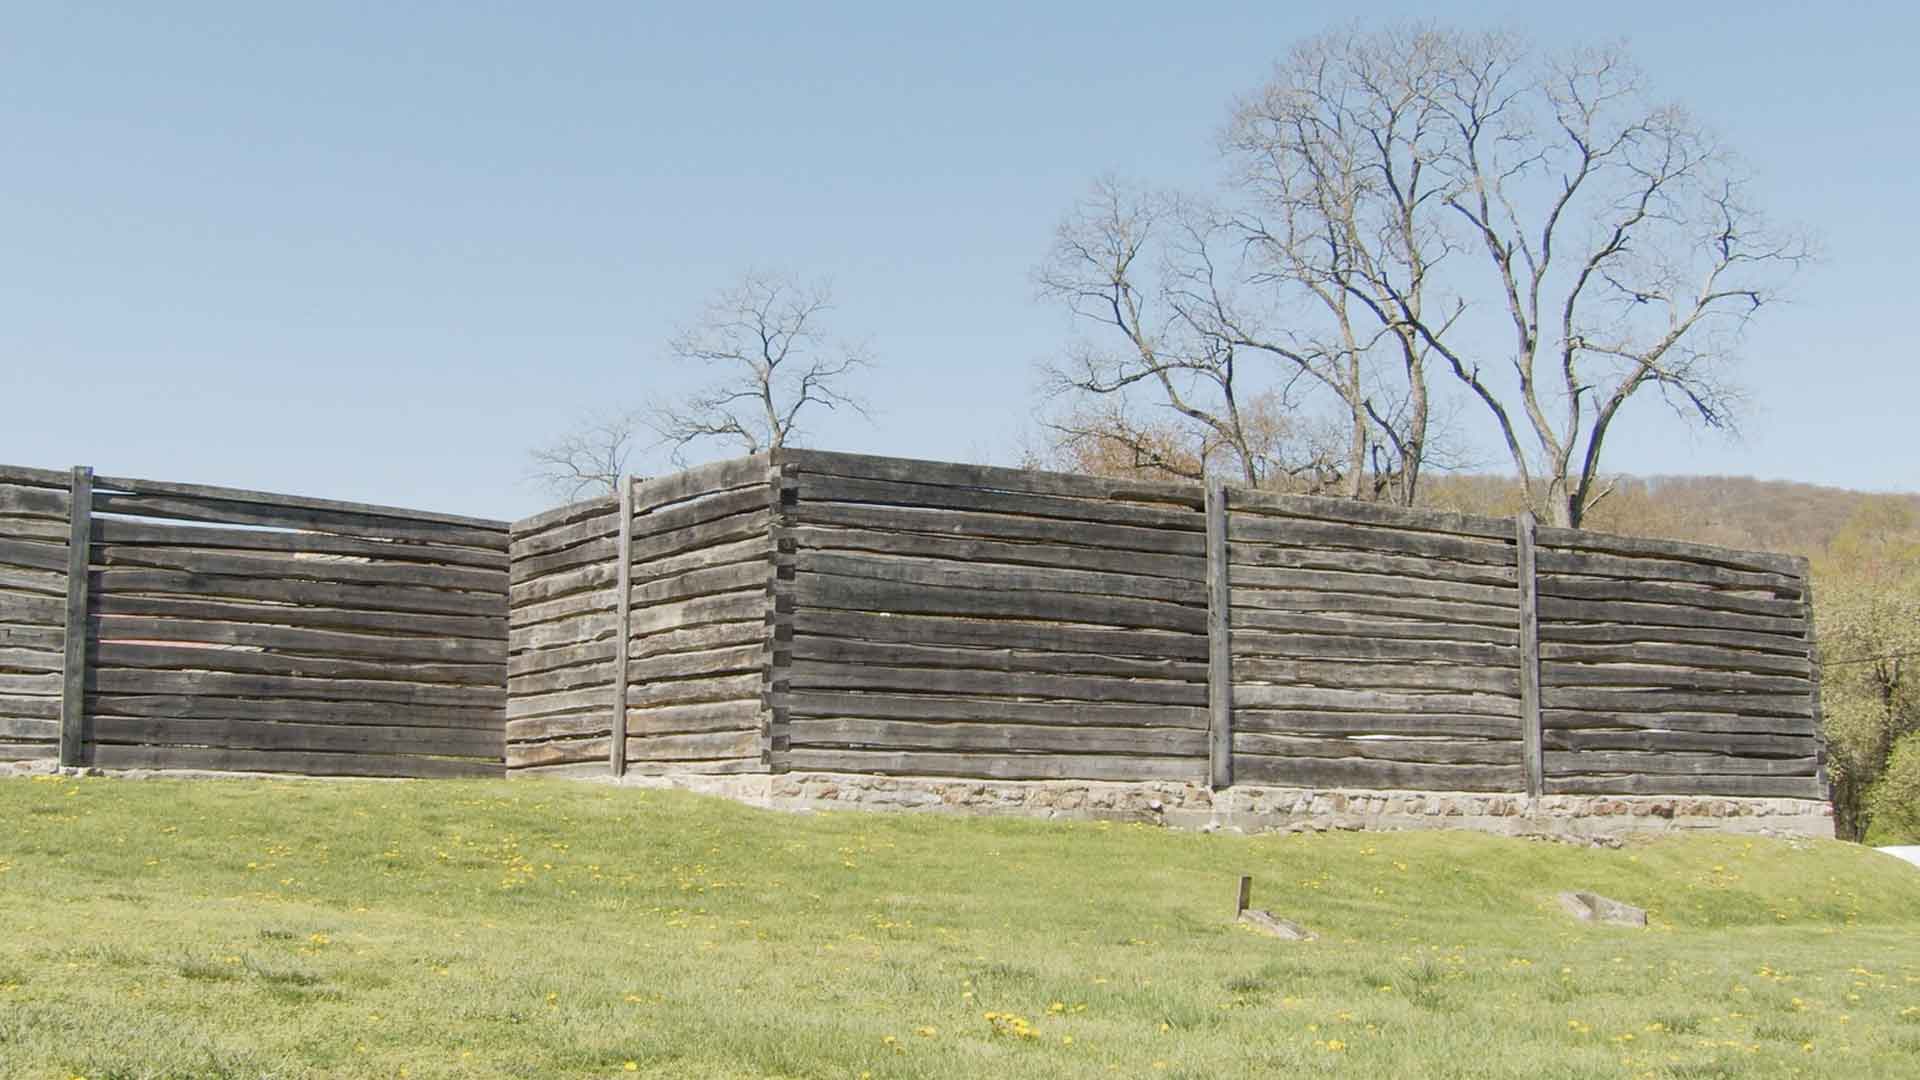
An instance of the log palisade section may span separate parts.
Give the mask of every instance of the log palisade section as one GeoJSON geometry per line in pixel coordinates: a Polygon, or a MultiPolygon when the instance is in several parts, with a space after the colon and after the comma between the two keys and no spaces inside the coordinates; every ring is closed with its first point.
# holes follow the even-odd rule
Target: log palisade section
{"type": "Polygon", "coordinates": [[[93,481],[85,606],[85,754],[87,763],[110,768],[172,768],[419,777],[499,775],[501,769],[500,713],[505,704],[507,536],[506,523],[319,499],[143,480],[99,477],[93,481]]]}
{"type": "Polygon", "coordinates": [[[785,730],[774,739],[782,768],[1005,778],[1166,779],[1204,781],[1208,765],[1206,535],[1200,488],[791,450],[782,458],[784,562],[791,564],[792,612],[777,614],[781,638],[773,704],[785,730]]]}
{"type": "Polygon", "coordinates": [[[1546,790],[1550,793],[1710,794],[1822,798],[1826,795],[1813,663],[1806,561],[1798,558],[1542,527],[1538,533],[1540,675],[1546,790]]]}
{"type": "Polygon", "coordinates": [[[613,686],[617,648],[617,561],[620,502],[611,495],[558,508],[511,525],[505,762],[509,769],[569,772],[606,770],[613,719],[613,686]]]}
{"type": "Polygon", "coordinates": [[[1239,781],[1293,786],[1482,791],[1525,791],[1518,646],[1521,629],[1513,522],[1230,489],[1227,529],[1230,586],[1234,773],[1239,781]]]}
{"type": "Polygon", "coordinates": [[[63,682],[71,477],[68,473],[0,466],[0,760],[51,759],[58,756],[63,682]]]}

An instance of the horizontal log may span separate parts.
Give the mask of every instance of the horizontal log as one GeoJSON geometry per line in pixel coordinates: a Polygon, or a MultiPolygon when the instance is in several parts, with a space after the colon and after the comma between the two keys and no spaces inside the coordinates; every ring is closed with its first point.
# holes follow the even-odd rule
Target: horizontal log
{"type": "Polygon", "coordinates": [[[63,521],[68,518],[69,492],[34,486],[0,482],[0,515],[63,521]]]}
{"type": "Polygon", "coordinates": [[[513,539],[529,538],[545,532],[593,518],[618,512],[618,497],[613,494],[601,494],[573,502],[514,521],[509,528],[513,539]]]}
{"type": "Polygon", "coordinates": [[[1455,765],[1512,765],[1521,759],[1520,743],[1458,738],[1320,738],[1237,730],[1232,733],[1235,754],[1329,759],[1358,758],[1370,761],[1455,765]]]}
{"type": "Polygon", "coordinates": [[[747,489],[727,492],[675,504],[666,508],[636,513],[631,534],[637,540],[675,533],[747,513],[765,510],[769,502],[769,490],[762,485],[747,489]]]}
{"type": "Polygon", "coordinates": [[[257,623],[312,629],[379,634],[383,633],[439,636],[489,642],[505,640],[507,623],[504,612],[487,617],[405,612],[355,610],[280,604],[95,593],[90,599],[92,613],[99,615],[257,623]]]}
{"type": "Polygon", "coordinates": [[[1804,618],[1806,609],[1802,601],[1747,595],[1696,586],[1613,579],[1597,579],[1541,574],[1538,586],[1540,595],[1560,598],[1674,605],[1792,619],[1804,618]]]}
{"type": "Polygon", "coordinates": [[[1404,508],[1388,504],[1336,498],[1282,494],[1232,486],[1228,494],[1231,513],[1337,522],[1413,531],[1473,537],[1511,544],[1514,540],[1514,525],[1511,519],[1424,509],[1404,508]]]}
{"type": "Polygon", "coordinates": [[[602,708],[592,711],[513,719],[504,724],[504,735],[508,745],[510,758],[515,744],[533,741],[595,736],[606,737],[610,734],[613,715],[609,704],[603,701],[602,708]]]}
{"type": "Polygon", "coordinates": [[[665,734],[729,731],[751,729],[758,733],[761,708],[757,701],[723,701],[680,705],[666,705],[640,709],[628,709],[627,728],[630,737],[636,737],[665,734]]]}
{"type": "Polygon", "coordinates": [[[634,586],[631,591],[631,603],[638,609],[706,596],[756,589],[764,590],[771,575],[771,562],[755,561],[686,572],[634,586]]]}
{"type": "Polygon", "coordinates": [[[384,702],[403,705],[448,706],[459,708],[498,708],[505,699],[504,687],[434,685],[384,680],[322,678],[201,671],[170,671],[104,667],[90,673],[90,686],[104,694],[195,694],[363,703],[384,702]]]}
{"type": "Polygon", "coordinates": [[[1536,567],[1541,574],[1573,574],[1641,581],[1659,581],[1734,589],[1766,590],[1784,599],[1797,599],[1802,595],[1804,582],[1800,578],[1773,573],[1735,570],[1726,567],[1679,560],[1609,555],[1599,553],[1541,547],[1536,550],[1536,567]]]}
{"type": "Polygon", "coordinates": [[[1752,572],[1779,574],[1786,577],[1805,578],[1805,561],[1791,556],[1763,552],[1745,551],[1675,541],[1623,536],[1573,529],[1543,527],[1537,530],[1537,543],[1541,548],[1632,557],[1686,561],[1752,572]]]}
{"type": "Polygon", "coordinates": [[[744,700],[758,701],[762,698],[763,682],[761,674],[757,671],[745,674],[722,675],[629,685],[627,700],[628,706],[637,708],[719,701],[744,700]]]}
{"type": "MultiPolygon", "coordinates": [[[[1391,577],[1439,580],[1509,589],[1518,587],[1515,567],[1462,562],[1418,556],[1379,554],[1349,549],[1282,546],[1268,543],[1231,543],[1229,547],[1229,561],[1233,566],[1371,574],[1391,577]]],[[[1236,569],[1230,573],[1237,576],[1244,571],[1236,569]]]]}
{"type": "Polygon", "coordinates": [[[625,772],[631,775],[675,776],[691,774],[696,775],[732,775],[769,772],[757,753],[752,757],[704,760],[685,760],[670,762],[653,762],[641,760],[628,760],[625,772]]]}
{"type": "Polygon", "coordinates": [[[370,538],[416,541],[489,550],[504,550],[509,538],[504,526],[496,530],[474,526],[432,523],[424,520],[207,498],[109,493],[100,490],[103,479],[96,476],[93,513],[205,522],[214,524],[256,526],[370,538]]]}
{"type": "Polygon", "coordinates": [[[909,482],[869,480],[820,474],[800,474],[800,498],[801,502],[865,504],[996,514],[1188,532],[1204,531],[1203,517],[1188,508],[1169,509],[1160,506],[976,488],[953,487],[909,482]]]}
{"type": "Polygon", "coordinates": [[[637,639],[665,632],[673,632],[720,623],[763,620],[772,613],[773,603],[763,590],[720,594],[636,609],[630,614],[631,632],[637,639]]]}
{"type": "Polygon", "coordinates": [[[490,640],[354,633],[222,620],[201,620],[112,615],[99,615],[90,620],[91,637],[98,642],[169,643],[198,643],[253,647],[308,655],[394,662],[437,662],[474,665],[502,665],[508,656],[505,639],[490,640]]]}
{"type": "Polygon", "coordinates": [[[1542,596],[1539,602],[1539,614],[1543,627],[1552,621],[1670,626],[1793,635],[1803,634],[1806,620],[1750,615],[1674,605],[1576,600],[1542,596]]]}
{"type": "Polygon", "coordinates": [[[709,650],[667,653],[629,662],[628,673],[630,683],[656,682],[750,672],[759,673],[765,664],[767,654],[763,644],[757,643],[709,650]]]}
{"type": "Polygon", "coordinates": [[[1487,667],[1518,668],[1518,649],[1483,642],[1413,641],[1364,636],[1287,633],[1248,629],[1232,634],[1231,643],[1235,658],[1270,657],[1313,659],[1441,661],[1487,667]]]}
{"type": "Polygon", "coordinates": [[[637,510],[648,510],[660,508],[691,499],[757,485],[763,488],[767,485],[770,462],[768,453],[759,453],[747,457],[705,464],[671,474],[639,481],[634,486],[633,503],[637,510]]]}
{"type": "Polygon", "coordinates": [[[437,778],[497,778],[504,773],[499,763],[467,758],[450,758],[359,753],[335,753],[233,749],[205,749],[104,744],[93,747],[93,764],[106,769],[159,769],[290,773],[313,776],[343,776],[437,778]]]}
{"type": "Polygon", "coordinates": [[[477,758],[499,761],[505,745],[501,732],[469,729],[262,722],[228,719],[139,718],[104,716],[91,718],[96,742],[103,744],[113,743],[161,746],[200,746],[236,749],[401,754],[477,758]]]}
{"type": "Polygon", "coordinates": [[[770,534],[761,533],[746,538],[649,560],[633,566],[632,579],[635,586],[696,571],[717,569],[737,564],[758,564],[766,573],[775,553],[770,534]]]}
{"type": "Polygon", "coordinates": [[[23,674],[0,671],[0,696],[44,696],[61,694],[63,687],[63,676],[58,673],[45,673],[23,674]]]}
{"type": "Polygon", "coordinates": [[[1325,661],[1237,657],[1232,662],[1232,674],[1236,688],[1251,683],[1299,684],[1328,688],[1371,690],[1446,690],[1519,696],[1519,670],[1405,662],[1369,663],[1349,660],[1325,661]]]}
{"type": "Polygon", "coordinates": [[[609,504],[605,512],[536,533],[515,535],[509,543],[510,560],[517,562],[554,555],[616,535],[618,531],[618,508],[609,504]]]}
{"type": "Polygon", "coordinates": [[[1464,623],[1507,627],[1519,624],[1518,605],[1504,606],[1443,600],[1422,599],[1414,595],[1377,595],[1312,591],[1287,591],[1242,588],[1236,581],[1232,586],[1231,601],[1233,609],[1280,611],[1304,613],[1364,613],[1448,623],[1464,623]]]}
{"type": "Polygon", "coordinates": [[[263,601],[278,604],[304,605],[372,611],[495,617],[507,614],[505,596],[380,584],[363,585],[209,574],[174,570],[140,569],[110,569],[91,572],[91,590],[98,594],[171,594],[203,599],[263,601]]]}
{"type": "Polygon", "coordinates": [[[786,671],[793,689],[850,690],[900,690],[927,693],[965,694],[1191,706],[1205,705],[1207,697],[1205,684],[1166,681],[926,668],[890,668],[859,664],[840,664],[795,660],[786,671]]]}
{"type": "Polygon", "coordinates": [[[511,654],[516,656],[531,651],[557,648],[601,640],[610,640],[617,632],[616,616],[611,610],[575,615],[551,622],[513,628],[508,637],[511,654]]]}
{"type": "Polygon", "coordinates": [[[535,717],[586,711],[611,713],[611,691],[605,687],[589,687],[541,694],[514,694],[508,700],[505,713],[510,731],[513,721],[535,717]]]}
{"type": "Polygon", "coordinates": [[[1807,694],[1745,694],[1721,691],[1618,690],[1543,686],[1541,692],[1543,709],[1621,712],[1691,711],[1737,713],[1801,718],[1810,716],[1811,703],[1807,694]]]}
{"type": "Polygon", "coordinates": [[[930,751],[881,751],[797,748],[788,752],[788,767],[795,771],[828,771],[893,775],[951,776],[987,779],[1076,779],[1130,781],[1201,781],[1207,764],[1204,757],[1094,755],[946,753],[930,751]]]}
{"type": "Polygon", "coordinates": [[[66,490],[70,482],[70,471],[42,469],[20,466],[0,465],[0,483],[17,484],[30,487],[49,487],[66,490]]]}
{"type": "Polygon", "coordinates": [[[1328,711],[1263,709],[1236,707],[1233,716],[1234,732],[1304,735],[1394,735],[1471,737],[1518,741],[1522,734],[1518,718],[1468,714],[1328,711]]]}
{"type": "Polygon", "coordinates": [[[58,758],[58,742],[35,742],[14,741],[0,743],[0,761],[50,760],[58,758]]]}
{"type": "Polygon", "coordinates": [[[19,593],[0,590],[0,623],[10,623],[55,626],[64,625],[64,599],[35,594],[19,593]]]}
{"type": "Polygon", "coordinates": [[[612,661],[617,652],[615,641],[610,638],[586,643],[537,649],[516,653],[507,662],[508,679],[564,668],[612,661]]]}
{"type": "Polygon", "coordinates": [[[1308,614],[1299,612],[1241,608],[1231,611],[1230,622],[1236,638],[1243,631],[1269,631],[1279,633],[1304,633],[1414,641],[1446,641],[1491,644],[1509,648],[1518,645],[1517,627],[1476,623],[1449,623],[1371,615],[1308,614]]]}
{"type": "Polygon", "coordinates": [[[631,546],[635,568],[647,567],[667,558],[695,553],[735,543],[759,540],[771,547],[771,512],[763,504],[754,510],[650,537],[636,538],[631,546]]]}
{"type": "Polygon", "coordinates": [[[0,563],[15,567],[37,569],[57,572],[63,579],[67,568],[67,553],[65,545],[0,537],[0,563]]]}
{"type": "Polygon", "coordinates": [[[1811,736],[1817,728],[1811,716],[1786,717],[1734,712],[1714,712],[1650,709],[1637,711],[1613,710],[1601,708],[1543,710],[1543,727],[1549,730],[1584,730],[1600,728],[1644,729],[1715,733],[1749,733],[1811,736]]]}
{"type": "Polygon", "coordinates": [[[814,473],[871,480],[902,482],[1120,502],[1161,503],[1198,511],[1205,500],[1199,485],[1096,477],[1080,474],[870,456],[810,450],[783,449],[783,464],[789,474],[814,473]]]}
{"type": "Polygon", "coordinates": [[[1080,522],[1067,529],[1058,520],[1004,514],[982,513],[927,508],[818,503],[803,499],[790,509],[790,519],[796,526],[823,526],[1001,540],[1057,542],[1067,538],[1082,546],[1204,558],[1205,534],[1178,530],[1080,522]]]}
{"type": "Polygon", "coordinates": [[[580,771],[582,775],[606,775],[609,769],[610,738],[604,736],[596,738],[571,739],[531,743],[509,743],[506,750],[506,765],[509,770],[529,769],[545,766],[584,765],[589,767],[580,771]]]}
{"type": "Polygon", "coordinates": [[[1310,788],[1342,787],[1381,790],[1488,792],[1524,792],[1526,784],[1524,765],[1507,766],[1476,764],[1451,765],[1402,763],[1351,758],[1337,759],[1306,758],[1235,754],[1235,780],[1239,782],[1310,788]]]}
{"type": "Polygon", "coordinates": [[[1706,645],[1648,643],[1598,644],[1579,644],[1543,641],[1541,645],[1541,660],[1551,662],[1660,664],[1725,671],[1747,671],[1778,675],[1809,677],[1813,667],[1806,657],[1706,645]]]}
{"type": "Polygon", "coordinates": [[[16,695],[0,693],[0,712],[12,717],[57,721],[61,715],[62,697],[55,695],[16,695]]]}
{"type": "Polygon", "coordinates": [[[922,722],[860,718],[802,718],[789,720],[790,744],[795,748],[849,747],[867,749],[1078,754],[1139,754],[1205,757],[1208,746],[1206,732],[1177,728],[1155,729],[922,722]]]}
{"type": "Polygon", "coordinates": [[[1512,568],[1517,563],[1513,541],[1489,541],[1460,536],[1299,519],[1282,519],[1235,513],[1228,516],[1228,540],[1242,544],[1266,543],[1296,547],[1347,548],[1369,553],[1406,555],[1512,568]]]}
{"type": "Polygon", "coordinates": [[[1203,580],[1182,580],[1070,569],[959,563],[942,560],[801,550],[793,559],[797,571],[914,585],[1024,592],[1036,590],[1110,597],[1124,597],[1203,607],[1206,599],[1203,580]]]}
{"type": "Polygon", "coordinates": [[[610,559],[598,563],[515,583],[508,591],[510,608],[520,608],[577,594],[609,592],[616,584],[618,573],[617,563],[610,559]]]}
{"type": "Polygon", "coordinates": [[[878,554],[941,559],[974,564],[995,563],[1016,566],[1049,567],[1204,583],[1205,559],[1076,545],[1072,543],[1018,542],[918,533],[805,526],[787,531],[801,551],[868,552],[878,554]]]}
{"type": "Polygon", "coordinates": [[[1744,732],[1738,733],[1647,730],[1564,730],[1551,728],[1543,731],[1543,746],[1549,750],[1574,751],[1639,751],[1643,752],[1698,751],[1743,757],[1809,757],[1818,754],[1819,739],[1812,735],[1773,735],[1744,732]]]}
{"type": "Polygon", "coordinates": [[[1481,715],[1507,718],[1518,717],[1518,702],[1512,697],[1464,693],[1388,693],[1380,691],[1235,684],[1233,699],[1237,708],[1481,715]]]}
{"type": "Polygon", "coordinates": [[[1034,590],[1022,592],[991,591],[962,587],[925,586],[835,575],[800,573],[795,578],[795,595],[800,606],[874,612],[1003,618],[1013,620],[1039,620],[1199,633],[1205,631],[1206,609],[1150,600],[1034,590]]]}
{"type": "Polygon", "coordinates": [[[273,509],[292,509],[336,513],[342,516],[393,519],[403,522],[458,526],[489,533],[506,533],[511,525],[505,521],[416,510],[407,508],[217,486],[114,477],[95,476],[95,490],[105,489],[142,495],[170,496],[221,503],[254,504],[273,509]]]}
{"type": "Polygon", "coordinates": [[[803,607],[791,616],[794,637],[810,635],[859,639],[876,643],[971,646],[1205,662],[1208,644],[1203,633],[1141,630],[1110,630],[1061,626],[1004,619],[978,619],[824,610],[803,607]]]}
{"type": "Polygon", "coordinates": [[[105,642],[89,644],[90,667],[171,670],[192,670],[321,678],[488,688],[501,688],[505,670],[502,664],[460,664],[356,660],[220,647],[198,647],[182,645],[151,645],[105,642]]]}
{"type": "Polygon", "coordinates": [[[863,693],[796,689],[778,699],[793,717],[809,716],[1062,725],[1163,727],[1205,730],[1208,721],[1204,708],[1093,702],[1041,701],[911,694],[863,693]]]}
{"type": "Polygon", "coordinates": [[[732,760],[759,753],[761,736],[757,729],[748,731],[663,734],[652,734],[641,737],[628,736],[625,743],[627,761],[687,761],[721,759],[732,760]]]}
{"type": "Polygon", "coordinates": [[[610,699],[613,692],[613,663],[611,657],[600,663],[568,667],[536,673],[509,676],[506,683],[509,694],[515,696],[596,687],[604,688],[610,699]]]}
{"type": "Polygon", "coordinates": [[[63,671],[63,655],[62,651],[10,647],[0,644],[0,671],[33,673],[63,671]]]}
{"type": "Polygon", "coordinates": [[[1710,776],[1653,776],[1629,774],[1614,776],[1577,776],[1547,777],[1544,782],[1545,793],[1552,794],[1680,795],[1736,797],[1792,798],[1825,801],[1828,797],[1827,785],[1817,777],[1710,776]]]}
{"type": "Polygon", "coordinates": [[[27,569],[0,565],[0,588],[10,592],[59,597],[64,599],[67,589],[65,571],[56,573],[33,569],[27,569]]]}
{"type": "Polygon", "coordinates": [[[60,652],[64,649],[64,627],[54,626],[29,626],[0,624],[0,648],[24,648],[60,652]]]}
{"type": "Polygon", "coordinates": [[[260,554],[232,554],[216,551],[105,543],[92,548],[91,559],[94,566],[185,571],[194,574],[290,581],[305,581],[367,586],[403,586],[419,589],[451,590],[503,597],[509,584],[506,571],[409,563],[397,564],[363,561],[357,557],[260,554]]]}
{"type": "Polygon", "coordinates": [[[594,539],[578,545],[544,555],[522,557],[512,559],[510,569],[511,581],[514,586],[542,580],[554,575],[588,566],[613,563],[617,556],[617,536],[608,536],[594,539]]]}
{"type": "Polygon", "coordinates": [[[526,627],[594,614],[614,611],[617,599],[609,590],[595,590],[554,599],[527,604],[508,610],[508,621],[511,629],[516,630],[526,627]]]}
{"type": "Polygon", "coordinates": [[[1539,630],[1543,648],[1549,643],[1566,644],[1629,644],[1637,646],[1643,643],[1697,644],[1764,652],[1806,660],[1808,649],[1804,634],[1798,630],[1788,633],[1770,633],[1691,627],[1610,624],[1584,625],[1564,623],[1543,623],[1539,630]]]}
{"type": "Polygon", "coordinates": [[[1102,675],[1132,678],[1164,679],[1205,684],[1205,663],[1021,649],[899,644],[795,633],[790,649],[793,659],[839,663],[1080,675],[1102,675]]]}
{"type": "Polygon", "coordinates": [[[1658,688],[1797,694],[1809,693],[1813,687],[1807,677],[1628,663],[1601,664],[1549,662],[1541,665],[1542,685],[1560,687],[1587,686],[1658,688]]]}
{"type": "Polygon", "coordinates": [[[211,720],[218,719],[319,724],[458,728],[485,731],[500,731],[502,720],[498,707],[448,707],[369,702],[337,702],[314,700],[263,700],[184,693],[149,695],[89,694],[86,699],[87,715],[211,720]]]}
{"type": "Polygon", "coordinates": [[[486,549],[412,541],[366,539],[322,533],[269,531],[257,529],[227,528],[175,522],[148,522],[96,516],[91,522],[90,536],[93,543],[164,549],[181,548],[209,551],[271,553],[279,555],[356,557],[377,560],[386,565],[450,565],[493,571],[506,571],[509,561],[506,551],[497,547],[486,549]]]}
{"type": "Polygon", "coordinates": [[[59,738],[59,720],[11,715],[4,704],[0,702],[0,744],[16,744],[22,742],[55,741],[59,738]]]}
{"type": "Polygon", "coordinates": [[[629,650],[630,659],[637,660],[669,654],[745,645],[766,646],[770,641],[770,629],[763,620],[719,623],[653,633],[632,641],[629,650]]]}
{"type": "Polygon", "coordinates": [[[1258,589],[1374,594],[1433,600],[1456,601],[1490,605],[1506,609],[1518,609],[1517,588],[1378,574],[1243,566],[1230,571],[1230,583],[1235,590],[1258,589]]]}

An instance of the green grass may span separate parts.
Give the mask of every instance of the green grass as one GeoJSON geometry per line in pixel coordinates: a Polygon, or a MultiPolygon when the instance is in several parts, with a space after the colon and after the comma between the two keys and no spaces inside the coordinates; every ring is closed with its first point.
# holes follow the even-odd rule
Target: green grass
{"type": "Polygon", "coordinates": [[[1211,836],[1124,825],[857,814],[788,816],[685,795],[555,783],[199,782],[40,779],[0,782],[0,1075],[11,1077],[846,1077],[1025,1076],[1694,1077],[1920,1075],[1920,871],[1845,844],[1691,837],[1605,850],[1450,833],[1211,836]],[[1578,926],[1552,905],[1559,888],[1588,888],[1652,909],[1647,931],[1578,926]],[[1313,943],[1276,943],[1230,923],[1235,878],[1255,875],[1255,902],[1320,931],[1313,943]]]}

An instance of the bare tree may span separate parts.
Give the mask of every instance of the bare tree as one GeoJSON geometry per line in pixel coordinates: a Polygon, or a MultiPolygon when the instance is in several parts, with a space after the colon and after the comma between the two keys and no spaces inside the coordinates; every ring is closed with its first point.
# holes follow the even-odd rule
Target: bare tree
{"type": "Polygon", "coordinates": [[[1377,32],[1341,31],[1303,42],[1278,66],[1270,83],[1239,109],[1228,142],[1256,208],[1273,212],[1279,228],[1251,227],[1277,279],[1305,289],[1335,288],[1401,351],[1410,370],[1431,356],[1486,408],[1534,508],[1554,524],[1573,527],[1605,492],[1599,469],[1605,439],[1627,402],[1651,389],[1682,415],[1713,429],[1731,425],[1737,396],[1725,376],[1754,312],[1774,301],[1810,252],[1805,238],[1772,230],[1746,197],[1746,178],[1731,154],[1682,108],[1650,99],[1635,68],[1618,47],[1546,56],[1516,37],[1415,26],[1377,32]]]}
{"type": "Polygon", "coordinates": [[[632,412],[589,419],[548,445],[530,451],[530,480],[559,499],[570,501],[616,493],[640,428],[639,418],[632,412]]]}
{"type": "Polygon", "coordinates": [[[711,439],[752,453],[779,449],[796,439],[804,416],[813,410],[847,408],[865,416],[865,406],[846,387],[871,361],[864,346],[838,342],[828,337],[822,321],[832,309],[831,291],[825,284],[804,284],[787,275],[751,271],[737,283],[711,297],[698,321],[676,334],[667,346],[674,359],[715,371],[715,382],[680,401],[655,407],[650,422],[680,461],[688,446],[711,439]]]}

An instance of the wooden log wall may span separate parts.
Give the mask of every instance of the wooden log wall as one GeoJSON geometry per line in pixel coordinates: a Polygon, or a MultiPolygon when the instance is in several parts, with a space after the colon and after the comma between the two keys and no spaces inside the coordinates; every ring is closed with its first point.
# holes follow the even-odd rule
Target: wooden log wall
{"type": "Polygon", "coordinates": [[[1542,527],[1538,532],[1540,675],[1546,790],[1550,793],[1699,794],[1825,798],[1805,560],[1783,556],[1542,527]]]}
{"type": "Polygon", "coordinates": [[[0,760],[52,759],[58,755],[61,715],[70,500],[68,473],[0,466],[0,760]]]}
{"type": "Polygon", "coordinates": [[[791,564],[792,612],[779,614],[779,669],[774,677],[777,768],[979,777],[1204,780],[1208,769],[1206,536],[1202,489],[1014,470],[789,450],[783,457],[782,561],[791,564]]]}
{"type": "Polygon", "coordinates": [[[605,773],[614,714],[613,686],[617,639],[617,561],[620,501],[610,495],[569,505],[513,523],[511,530],[505,764],[512,773],[605,773]]]}
{"type": "Polygon", "coordinates": [[[634,486],[624,771],[636,773],[682,772],[729,773],[765,770],[772,607],[778,486],[770,478],[769,459],[764,453],[640,483],[634,486]]]}
{"type": "Polygon", "coordinates": [[[1230,608],[1233,774],[1236,782],[1298,786],[1517,792],[1526,790],[1518,646],[1521,626],[1514,522],[1229,489],[1226,527],[1230,608]]]}
{"type": "Polygon", "coordinates": [[[101,767],[241,770],[313,774],[435,777],[499,775],[502,767],[501,712],[505,704],[508,531],[503,522],[224,488],[98,476],[93,483],[86,618],[85,718],[88,761],[101,767]]]}

